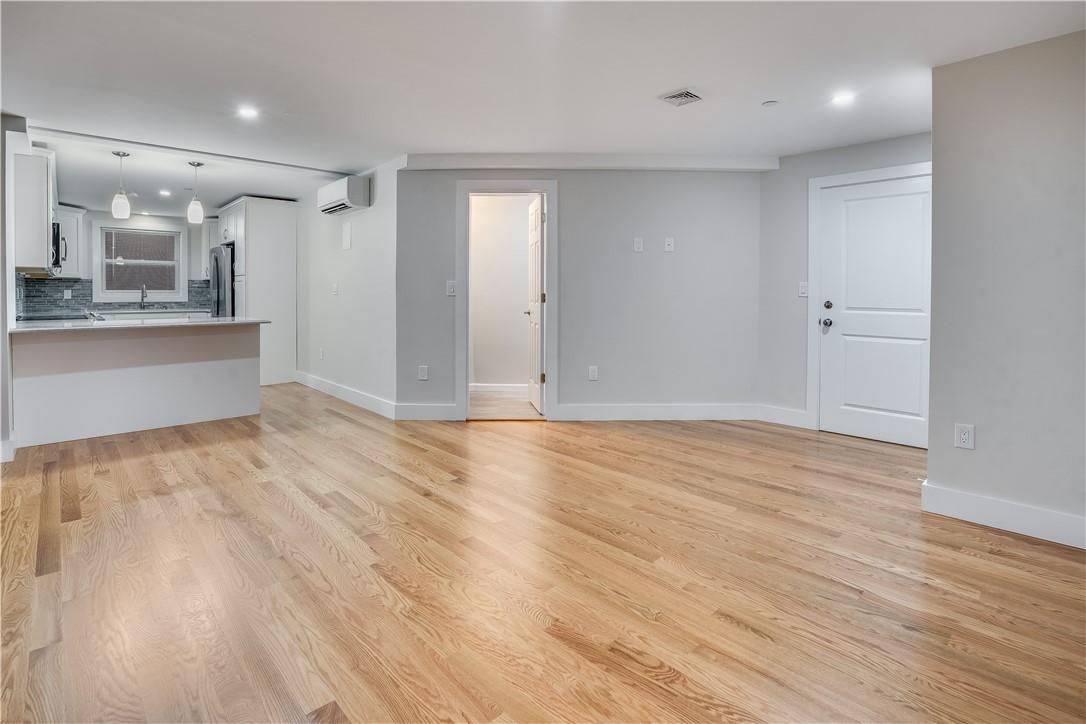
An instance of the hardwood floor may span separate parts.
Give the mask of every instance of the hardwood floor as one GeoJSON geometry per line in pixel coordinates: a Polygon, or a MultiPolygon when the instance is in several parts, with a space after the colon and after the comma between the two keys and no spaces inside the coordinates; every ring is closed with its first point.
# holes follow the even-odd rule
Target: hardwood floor
{"type": "Polygon", "coordinates": [[[469,420],[540,420],[544,419],[526,398],[526,392],[515,393],[505,392],[490,392],[470,391],[469,396],[469,420]]]}
{"type": "Polygon", "coordinates": [[[671,422],[643,423],[394,423],[296,384],[265,388],[262,416],[24,449],[2,469],[2,720],[402,721],[459,720],[1075,721],[1084,716],[1084,552],[918,512],[923,451],[759,423],[671,422]]]}

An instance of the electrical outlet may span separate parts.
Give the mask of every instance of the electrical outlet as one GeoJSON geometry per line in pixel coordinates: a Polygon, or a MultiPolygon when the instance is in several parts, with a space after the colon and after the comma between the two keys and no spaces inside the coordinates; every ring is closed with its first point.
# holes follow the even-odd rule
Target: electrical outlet
{"type": "Polygon", "coordinates": [[[423,381],[427,381],[429,378],[429,370],[428,365],[418,365],[418,380],[423,381]]]}
{"type": "Polygon", "coordinates": [[[72,299],[72,290],[70,289],[66,289],[64,290],[63,291],[63,299],[68,300],[72,299]]]}
{"type": "Polygon", "coordinates": [[[808,297],[808,282],[800,282],[798,290],[798,296],[802,298],[808,297]]]}
{"type": "Polygon", "coordinates": [[[323,347],[319,347],[319,358],[320,360],[324,360],[325,356],[324,349],[323,347]]]}
{"type": "Polygon", "coordinates": [[[450,297],[456,296],[456,282],[453,280],[448,280],[446,283],[446,295],[450,297]]]}
{"type": "Polygon", "coordinates": [[[664,243],[664,252],[670,253],[675,251],[675,242],[673,237],[666,237],[664,243]]]}
{"type": "Polygon", "coordinates": [[[957,423],[954,427],[954,446],[958,448],[968,449],[970,450],[975,449],[975,430],[974,425],[957,423]]]}
{"type": "Polygon", "coordinates": [[[339,290],[338,283],[333,283],[331,289],[332,296],[333,295],[338,295],[339,290]]]}
{"type": "Polygon", "coordinates": [[[643,237],[635,237],[633,240],[633,251],[639,253],[644,251],[644,241],[643,237]]]}
{"type": "Polygon", "coordinates": [[[594,365],[590,365],[588,368],[588,381],[598,381],[599,375],[598,366],[594,365]]]}

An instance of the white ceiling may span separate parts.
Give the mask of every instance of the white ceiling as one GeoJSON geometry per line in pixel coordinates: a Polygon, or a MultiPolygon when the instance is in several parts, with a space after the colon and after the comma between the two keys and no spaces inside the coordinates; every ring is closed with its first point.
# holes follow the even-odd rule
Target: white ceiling
{"type": "Polygon", "coordinates": [[[130,197],[133,212],[182,217],[192,196],[193,170],[188,161],[201,161],[206,164],[200,168],[197,188],[207,214],[212,215],[222,206],[241,195],[254,195],[296,199],[336,177],[308,170],[172,150],[146,147],[130,143],[73,137],[31,130],[32,142],[56,151],[58,194],[61,203],[93,210],[108,210],[118,186],[118,160],[111,151],[127,151],[132,155],[124,161],[124,186],[130,197]],[[164,188],[172,194],[166,198],[158,193],[164,188]]]}
{"type": "Polygon", "coordinates": [[[498,152],[783,155],[930,129],[930,67],[1078,30],[1085,26],[1082,2],[750,3],[208,3],[130,2],[2,3],[2,108],[43,126],[331,169],[360,170],[404,153],[498,152]],[[705,101],[676,110],[655,97],[688,85],[705,101]],[[828,97],[842,87],[859,93],[852,109],[831,107],[828,97]],[[264,112],[257,122],[244,122],[233,115],[238,103],[252,103],[264,112]],[[766,98],[782,101],[775,109],[760,107],[766,98]]]}

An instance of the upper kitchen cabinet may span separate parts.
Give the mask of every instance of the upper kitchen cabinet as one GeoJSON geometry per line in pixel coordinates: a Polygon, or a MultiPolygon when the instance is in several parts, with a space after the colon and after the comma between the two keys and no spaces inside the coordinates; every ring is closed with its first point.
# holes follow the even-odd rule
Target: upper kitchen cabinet
{"type": "Polygon", "coordinates": [[[55,229],[53,223],[56,219],[56,193],[55,158],[51,152],[32,147],[26,133],[9,131],[5,140],[5,176],[11,181],[5,185],[5,201],[11,211],[8,215],[5,232],[14,240],[16,270],[33,274],[53,274],[58,266],[60,246],[59,228],[55,229]]]}
{"type": "Polygon", "coordinates": [[[83,252],[83,233],[85,210],[59,204],[57,214],[60,232],[60,271],[58,276],[65,278],[79,278],[85,275],[81,265],[81,260],[83,252]]]}
{"type": "Polygon", "coordinates": [[[219,215],[221,228],[221,236],[224,242],[234,243],[234,271],[236,275],[246,275],[246,219],[247,207],[251,208],[251,204],[247,205],[246,201],[254,201],[246,196],[236,200],[221,210],[219,215]]]}
{"type": "Polygon", "coordinates": [[[213,217],[205,217],[199,239],[193,239],[189,242],[195,246],[190,267],[190,279],[209,279],[209,263],[210,249],[221,244],[220,219],[213,217]]]}

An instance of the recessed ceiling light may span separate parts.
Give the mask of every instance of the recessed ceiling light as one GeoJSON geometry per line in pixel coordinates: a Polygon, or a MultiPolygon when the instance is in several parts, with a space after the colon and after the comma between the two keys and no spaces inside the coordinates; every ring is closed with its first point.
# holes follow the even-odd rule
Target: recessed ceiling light
{"type": "Polygon", "coordinates": [[[834,94],[831,101],[834,105],[842,107],[852,105],[857,95],[853,92],[848,90],[842,90],[834,94]]]}
{"type": "Polygon", "coordinates": [[[158,193],[159,193],[160,196],[167,197],[171,196],[171,191],[168,189],[160,189],[158,193]]]}
{"type": "Polygon", "coordinates": [[[760,104],[764,107],[773,107],[779,104],[781,102],[777,100],[769,99],[771,100],[765,100],[760,104]]]}
{"type": "Polygon", "coordinates": [[[241,118],[248,120],[256,119],[259,115],[259,110],[254,107],[246,105],[242,105],[237,110],[237,115],[241,118]]]}

